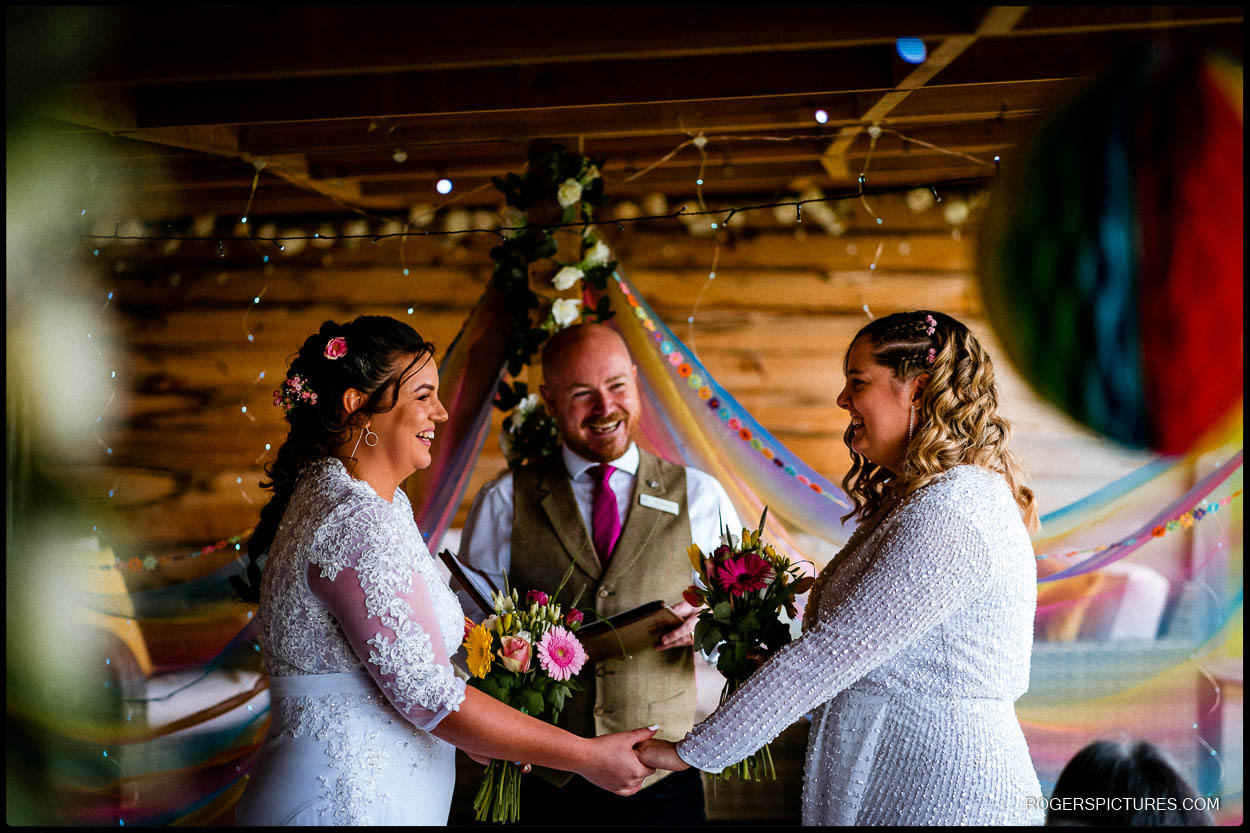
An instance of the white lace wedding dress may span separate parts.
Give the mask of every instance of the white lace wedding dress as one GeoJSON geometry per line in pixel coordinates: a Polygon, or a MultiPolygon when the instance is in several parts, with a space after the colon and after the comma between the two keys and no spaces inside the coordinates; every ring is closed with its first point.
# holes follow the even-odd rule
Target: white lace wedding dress
{"type": "Polygon", "coordinates": [[[678,754],[694,767],[714,773],[748,756],[805,714],[812,713],[802,804],[804,825],[940,825],[1041,824],[1040,787],[1013,705],[1028,687],[1036,596],[1036,569],[1033,548],[1004,479],[984,469],[961,465],[899,503],[876,524],[864,523],[820,574],[809,597],[802,636],[772,656],[737,692],[678,744],[678,754]]]}
{"type": "Polygon", "coordinates": [[[353,479],[336,458],[310,464],[301,475],[275,536],[263,574],[259,612],[260,639],[271,691],[271,728],[235,814],[239,825],[446,825],[454,783],[454,747],[429,734],[442,718],[460,706],[466,689],[449,662],[463,638],[463,616],[459,603],[442,578],[417,529],[409,501],[401,488],[388,503],[363,482],[353,479]]]}

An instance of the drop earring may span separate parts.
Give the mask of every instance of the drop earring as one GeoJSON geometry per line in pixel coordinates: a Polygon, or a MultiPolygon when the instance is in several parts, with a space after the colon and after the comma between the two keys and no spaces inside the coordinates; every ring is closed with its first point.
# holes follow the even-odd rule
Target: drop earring
{"type": "Polygon", "coordinates": [[[357,441],[350,456],[354,459],[357,450],[362,439],[364,440],[367,446],[372,447],[376,446],[379,440],[378,435],[370,430],[370,423],[367,423],[357,441]]]}
{"type": "Polygon", "coordinates": [[[915,404],[912,404],[910,410],[907,443],[909,447],[912,438],[917,409],[915,404]]]}

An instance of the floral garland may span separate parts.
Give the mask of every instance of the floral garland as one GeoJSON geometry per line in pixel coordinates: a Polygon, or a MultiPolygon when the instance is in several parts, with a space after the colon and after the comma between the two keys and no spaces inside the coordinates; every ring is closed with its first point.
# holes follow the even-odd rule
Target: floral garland
{"type": "Polygon", "coordinates": [[[552,287],[560,293],[576,288],[580,297],[583,284],[603,290],[618,264],[592,225],[593,209],[603,201],[602,161],[571,153],[559,145],[532,149],[525,175],[510,174],[491,180],[506,199],[504,241],[490,252],[495,265],[492,280],[514,317],[506,368],[514,383],[501,380],[493,404],[509,414],[504,421],[499,444],[511,468],[536,460],[555,449],[559,439],[549,414],[524,382],[515,381],[547,339],[556,332],[579,322],[606,321],[614,314],[605,295],[593,310],[583,310],[581,298],[556,298],[546,305],[529,286],[530,265],[543,259],[552,260],[558,268],[552,279],[552,287]],[[552,226],[582,222],[578,260],[569,263],[555,259],[559,248],[552,234],[552,226]],[[558,222],[547,225],[531,222],[530,211],[537,206],[555,201],[562,210],[558,222]],[[536,324],[531,310],[538,310],[536,324]]]}

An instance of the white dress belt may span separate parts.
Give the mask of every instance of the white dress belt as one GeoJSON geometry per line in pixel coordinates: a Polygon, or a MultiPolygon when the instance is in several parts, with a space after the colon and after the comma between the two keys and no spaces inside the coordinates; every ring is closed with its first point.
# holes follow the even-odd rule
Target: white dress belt
{"type": "Polygon", "coordinates": [[[320,697],[333,694],[360,693],[378,692],[377,685],[362,666],[353,672],[280,676],[269,676],[269,687],[272,697],[320,697]]]}

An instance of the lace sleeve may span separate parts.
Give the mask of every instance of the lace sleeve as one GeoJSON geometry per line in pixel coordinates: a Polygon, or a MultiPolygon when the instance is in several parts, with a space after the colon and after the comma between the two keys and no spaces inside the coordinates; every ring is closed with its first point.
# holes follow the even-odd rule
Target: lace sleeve
{"type": "Polygon", "coordinates": [[[402,537],[389,525],[390,521],[365,509],[327,530],[325,543],[309,561],[307,575],[309,588],[331,611],[347,639],[389,702],[417,728],[430,732],[450,711],[457,710],[465,695],[464,682],[455,676],[442,638],[428,586],[414,565],[415,554],[401,546],[402,537]]]}
{"type": "Polygon", "coordinates": [[[834,595],[828,608],[822,603],[815,626],[771,657],[725,703],[691,731],[677,747],[680,758],[700,770],[717,772],[757,750],[802,716],[886,662],[937,625],[978,591],[976,577],[989,569],[990,551],[979,531],[948,502],[927,499],[902,510],[894,527],[885,533],[870,565],[847,587],[829,587],[825,593],[834,595]]]}

